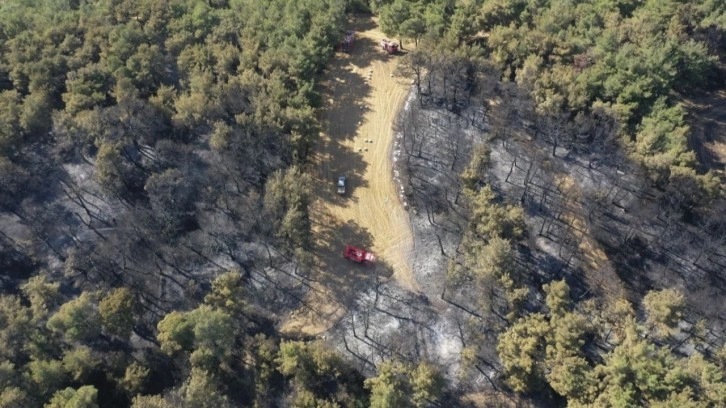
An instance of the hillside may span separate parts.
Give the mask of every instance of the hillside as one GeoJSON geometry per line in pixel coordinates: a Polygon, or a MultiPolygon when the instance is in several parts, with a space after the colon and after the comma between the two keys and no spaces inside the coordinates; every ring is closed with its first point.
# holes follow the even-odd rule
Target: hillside
{"type": "Polygon", "coordinates": [[[719,1],[431,0],[159,0],[8,0],[0,4],[0,354],[0,407],[333,407],[530,406],[553,407],[726,406],[726,215],[723,104],[726,87],[726,7],[719,1]],[[345,244],[361,245],[377,255],[372,265],[353,264],[341,255],[345,244]],[[355,31],[355,45],[345,53],[340,44],[347,30],[355,31]],[[379,45],[385,37],[401,47],[390,55],[379,45]],[[340,175],[347,177],[345,193],[335,192],[340,175]]]}

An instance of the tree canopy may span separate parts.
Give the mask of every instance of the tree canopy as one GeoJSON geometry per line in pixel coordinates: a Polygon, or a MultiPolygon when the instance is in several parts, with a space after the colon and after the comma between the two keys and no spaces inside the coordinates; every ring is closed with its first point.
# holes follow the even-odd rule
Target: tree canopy
{"type": "MultiPolygon", "coordinates": [[[[294,406],[299,407],[421,407],[442,405],[450,397],[443,368],[433,363],[391,358],[389,352],[358,366],[321,342],[291,340],[277,332],[279,311],[304,302],[284,281],[316,261],[310,214],[315,179],[307,169],[310,150],[318,136],[319,78],[347,26],[347,10],[362,2],[330,0],[8,0],[0,2],[0,321],[0,406],[25,408],[294,406]]],[[[621,148],[645,168],[653,185],[691,204],[714,198],[721,187],[716,174],[701,167],[689,141],[691,128],[684,99],[719,82],[726,34],[726,10],[720,1],[612,0],[379,0],[367,2],[385,33],[407,45],[400,65],[412,78],[421,106],[430,101],[460,116],[469,103],[505,113],[478,126],[502,137],[521,106],[509,102],[491,109],[487,92],[524,99],[534,107],[534,136],[552,144],[552,157],[563,147],[595,151],[614,132],[621,148]]],[[[454,193],[467,212],[460,243],[448,259],[446,290],[467,290],[477,298],[467,316],[497,321],[462,347],[461,364],[479,367],[487,350],[502,378],[489,381],[521,394],[544,396],[570,406],[726,406],[726,348],[704,350],[696,345],[700,323],[684,322],[686,306],[683,294],[673,288],[649,292],[640,302],[572,299],[568,283],[531,274],[518,249],[529,236],[525,219],[532,210],[507,200],[485,176],[492,149],[479,143],[468,166],[460,168],[462,189],[454,193]],[[482,351],[485,337],[498,344],[482,351]]],[[[461,332],[475,325],[457,320],[461,332]]]]}

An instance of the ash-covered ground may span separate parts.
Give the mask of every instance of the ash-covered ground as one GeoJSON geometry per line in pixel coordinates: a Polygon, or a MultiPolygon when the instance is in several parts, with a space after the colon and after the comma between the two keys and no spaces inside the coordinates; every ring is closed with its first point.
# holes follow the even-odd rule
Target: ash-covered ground
{"type": "Polygon", "coordinates": [[[463,204],[459,175],[470,160],[473,143],[483,143],[484,129],[470,126],[464,118],[442,109],[422,109],[414,93],[408,99],[399,121],[393,153],[395,179],[401,193],[399,198],[409,211],[414,237],[414,248],[411,261],[412,269],[420,289],[418,293],[407,292],[393,283],[381,282],[358,297],[356,305],[334,329],[328,340],[354,356],[361,364],[365,372],[372,373],[373,366],[384,360],[394,357],[404,361],[429,361],[439,365],[446,371],[450,379],[458,382],[461,390],[478,388],[480,384],[488,383],[482,373],[460,378],[460,355],[462,348],[466,346],[463,328],[472,316],[469,312],[443,299],[448,261],[455,253],[467,221],[463,204]]]}
{"type": "Polygon", "coordinates": [[[491,295],[461,288],[451,293],[445,288],[448,263],[455,255],[468,220],[459,176],[470,160],[473,144],[488,143],[492,153],[485,181],[499,194],[503,202],[521,205],[525,209],[526,237],[515,244],[517,260],[535,304],[541,301],[541,285],[554,279],[567,279],[575,299],[624,297],[637,305],[646,291],[674,287],[686,294],[688,306],[681,337],[697,336],[705,352],[723,343],[726,318],[724,263],[726,259],[723,201],[715,201],[712,209],[697,214],[688,210],[686,196],[656,188],[639,167],[625,156],[614,137],[614,128],[608,123],[559,127],[549,118],[540,118],[526,105],[504,100],[505,91],[492,97],[497,108],[468,107],[455,113],[430,103],[423,107],[412,93],[398,122],[398,135],[393,152],[395,164],[394,177],[399,185],[402,203],[408,208],[416,244],[411,262],[421,292],[413,294],[385,281],[359,295],[356,305],[334,329],[327,339],[355,357],[368,374],[378,362],[392,357],[413,361],[425,359],[440,365],[463,393],[497,385],[499,368],[495,350],[497,328],[472,336],[472,327],[483,327],[496,320],[501,328],[507,321],[494,310],[479,310],[477,298],[491,295]],[[480,341],[477,362],[462,369],[461,350],[480,341]],[[696,333],[694,324],[705,318],[707,331],[696,333]]]}

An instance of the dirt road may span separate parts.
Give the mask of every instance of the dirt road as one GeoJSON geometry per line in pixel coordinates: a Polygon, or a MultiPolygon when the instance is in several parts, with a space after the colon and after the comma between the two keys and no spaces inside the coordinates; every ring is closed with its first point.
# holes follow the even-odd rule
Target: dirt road
{"type": "Polygon", "coordinates": [[[310,335],[319,334],[330,328],[352,304],[358,291],[385,279],[394,279],[404,288],[415,291],[418,287],[410,269],[413,241],[407,212],[402,208],[393,182],[391,156],[394,135],[393,124],[409,90],[402,79],[392,76],[401,55],[387,55],[378,45],[385,36],[371,17],[354,17],[350,26],[356,33],[355,46],[350,54],[337,53],[321,81],[323,107],[320,118],[323,129],[313,155],[311,170],[315,178],[316,199],[310,208],[315,242],[315,267],[310,276],[313,288],[305,301],[314,309],[304,308],[294,313],[282,326],[283,331],[310,335]],[[368,248],[378,256],[376,265],[366,266],[350,263],[341,256],[346,243],[368,248]],[[337,195],[335,184],[340,174],[348,178],[348,189],[344,196],[337,195]]]}

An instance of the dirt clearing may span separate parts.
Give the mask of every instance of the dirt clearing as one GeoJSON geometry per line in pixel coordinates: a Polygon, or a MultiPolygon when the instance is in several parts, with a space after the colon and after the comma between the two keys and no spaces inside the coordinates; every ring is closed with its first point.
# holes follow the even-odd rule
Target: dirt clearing
{"type": "Polygon", "coordinates": [[[402,106],[409,89],[402,79],[393,76],[401,55],[388,55],[378,45],[385,37],[372,17],[357,16],[351,20],[350,29],[355,30],[356,40],[351,54],[337,53],[321,80],[323,107],[320,118],[323,127],[318,144],[313,152],[311,171],[315,179],[316,198],[311,207],[311,218],[315,240],[315,265],[309,278],[313,281],[306,302],[310,307],[295,312],[283,325],[283,331],[312,335],[319,334],[330,328],[354,302],[357,293],[364,288],[388,278],[394,279],[405,289],[417,292],[418,286],[411,272],[412,235],[408,215],[400,203],[393,180],[391,158],[394,121],[402,106]],[[366,266],[350,263],[341,256],[346,243],[373,250],[378,259],[375,265],[366,266]],[[347,176],[347,192],[341,196],[336,193],[336,181],[340,175],[347,176]]]}

